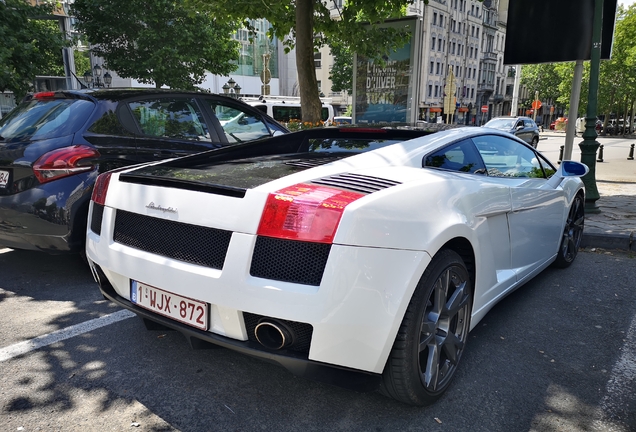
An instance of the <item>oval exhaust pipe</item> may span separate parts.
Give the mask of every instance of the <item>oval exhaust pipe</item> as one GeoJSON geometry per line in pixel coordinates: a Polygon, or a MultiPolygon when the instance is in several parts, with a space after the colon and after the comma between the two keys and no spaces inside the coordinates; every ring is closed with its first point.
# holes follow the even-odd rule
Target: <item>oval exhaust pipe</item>
{"type": "Polygon", "coordinates": [[[269,349],[277,350],[283,348],[292,344],[293,340],[293,332],[285,325],[277,321],[271,320],[262,320],[255,328],[255,336],[260,344],[269,349]]]}

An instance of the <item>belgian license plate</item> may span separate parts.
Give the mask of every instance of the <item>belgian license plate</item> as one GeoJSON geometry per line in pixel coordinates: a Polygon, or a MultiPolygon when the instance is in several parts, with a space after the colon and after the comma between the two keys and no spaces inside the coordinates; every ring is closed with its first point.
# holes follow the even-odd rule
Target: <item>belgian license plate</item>
{"type": "Polygon", "coordinates": [[[9,177],[9,172],[7,171],[0,170],[0,188],[6,188],[7,183],[8,185],[9,177]]]}
{"type": "Polygon", "coordinates": [[[209,306],[207,303],[178,295],[137,281],[132,281],[131,288],[131,302],[144,308],[199,329],[208,330],[209,314],[209,306]]]}

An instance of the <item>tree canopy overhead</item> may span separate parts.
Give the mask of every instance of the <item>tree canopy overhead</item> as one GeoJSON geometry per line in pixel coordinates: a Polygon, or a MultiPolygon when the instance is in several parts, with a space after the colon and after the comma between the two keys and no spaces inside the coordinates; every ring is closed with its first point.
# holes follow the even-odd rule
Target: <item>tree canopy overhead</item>
{"type": "Polygon", "coordinates": [[[150,3],[144,0],[75,0],[71,11],[79,20],[77,27],[92,45],[93,54],[103,58],[108,68],[115,71],[118,75],[160,87],[166,85],[175,88],[190,89],[204,81],[206,72],[222,75],[227,75],[237,67],[233,62],[239,57],[238,44],[231,36],[239,26],[237,20],[216,19],[208,13],[198,11],[184,0],[155,0],[150,3]]]}
{"type": "Polygon", "coordinates": [[[0,5],[0,63],[0,91],[12,91],[18,100],[29,91],[36,75],[63,75],[62,49],[66,44],[56,20],[49,21],[38,19],[50,15],[53,9],[53,3],[41,2],[37,6],[33,6],[25,0],[1,0],[0,5]]]}
{"type": "Polygon", "coordinates": [[[319,121],[321,108],[314,61],[314,50],[333,41],[342,43],[352,51],[369,58],[380,59],[393,49],[401,47],[406,41],[406,33],[401,29],[379,27],[385,20],[404,14],[406,6],[413,3],[413,0],[383,0],[347,1],[333,14],[322,0],[283,0],[276,2],[269,2],[253,0],[189,0],[199,10],[210,11],[214,16],[245,21],[262,18],[270,22],[272,26],[270,36],[279,38],[289,49],[296,48],[296,61],[302,109],[303,121],[315,123],[319,121]]]}

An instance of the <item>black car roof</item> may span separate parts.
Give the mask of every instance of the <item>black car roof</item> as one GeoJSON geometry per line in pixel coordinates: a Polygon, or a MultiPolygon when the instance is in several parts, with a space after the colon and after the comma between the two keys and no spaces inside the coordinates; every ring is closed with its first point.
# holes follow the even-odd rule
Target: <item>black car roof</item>
{"type": "MultiPolygon", "coordinates": [[[[60,94],[80,96],[89,96],[98,100],[105,100],[118,101],[132,97],[154,95],[185,95],[200,96],[227,97],[219,94],[199,91],[195,91],[172,89],[140,88],[115,88],[113,89],[92,89],[70,90],[60,90],[53,93],[60,94]]],[[[238,99],[228,98],[229,99],[236,101],[238,99]]],[[[244,102],[239,100],[239,104],[244,102]]]]}

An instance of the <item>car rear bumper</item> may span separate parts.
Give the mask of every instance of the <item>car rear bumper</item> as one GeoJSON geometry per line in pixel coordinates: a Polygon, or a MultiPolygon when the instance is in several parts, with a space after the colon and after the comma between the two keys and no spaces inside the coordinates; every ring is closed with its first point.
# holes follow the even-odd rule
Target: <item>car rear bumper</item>
{"type": "MultiPolygon", "coordinates": [[[[262,350],[269,351],[257,342],[251,319],[278,320],[308,328],[310,335],[303,349],[304,358],[314,362],[381,375],[410,299],[420,278],[430,261],[430,256],[422,251],[331,244],[318,284],[293,282],[273,274],[261,274],[252,264],[259,263],[260,268],[276,268],[286,272],[298,269],[307,270],[316,268],[318,257],[299,263],[291,257],[273,249],[259,252],[256,235],[232,232],[226,251],[223,266],[216,268],[161,254],[155,247],[145,250],[143,245],[126,245],[120,226],[115,228],[118,210],[105,206],[98,217],[100,223],[96,224],[91,220],[87,234],[86,256],[102,273],[102,286],[107,281],[118,297],[130,303],[132,286],[138,283],[166,293],[206,303],[210,312],[205,332],[193,332],[215,340],[214,334],[240,342],[251,341],[262,350]],[[120,240],[114,240],[116,229],[120,240]],[[262,263],[262,257],[270,260],[262,263]]],[[[174,245],[183,257],[202,248],[190,246],[190,242],[176,244],[168,228],[155,238],[160,243],[174,245]]],[[[213,239],[202,250],[218,249],[213,239]]],[[[288,349],[300,350],[297,345],[288,349]]]]}
{"type": "Polygon", "coordinates": [[[99,265],[90,262],[91,268],[103,295],[120,306],[133,312],[143,319],[152,321],[170,329],[178,331],[186,337],[193,348],[204,348],[202,341],[226,348],[282,366],[295,375],[337,386],[363,392],[376,390],[380,386],[381,374],[367,372],[321,363],[304,358],[302,354],[296,354],[289,352],[282,354],[266,350],[258,344],[249,340],[242,341],[194,328],[139,307],[117,293],[99,265]]]}
{"type": "Polygon", "coordinates": [[[0,196],[0,245],[18,249],[37,250],[54,253],[80,252],[83,248],[88,207],[92,187],[96,173],[88,173],[68,177],[40,185],[30,189],[14,194],[0,196]]]}

